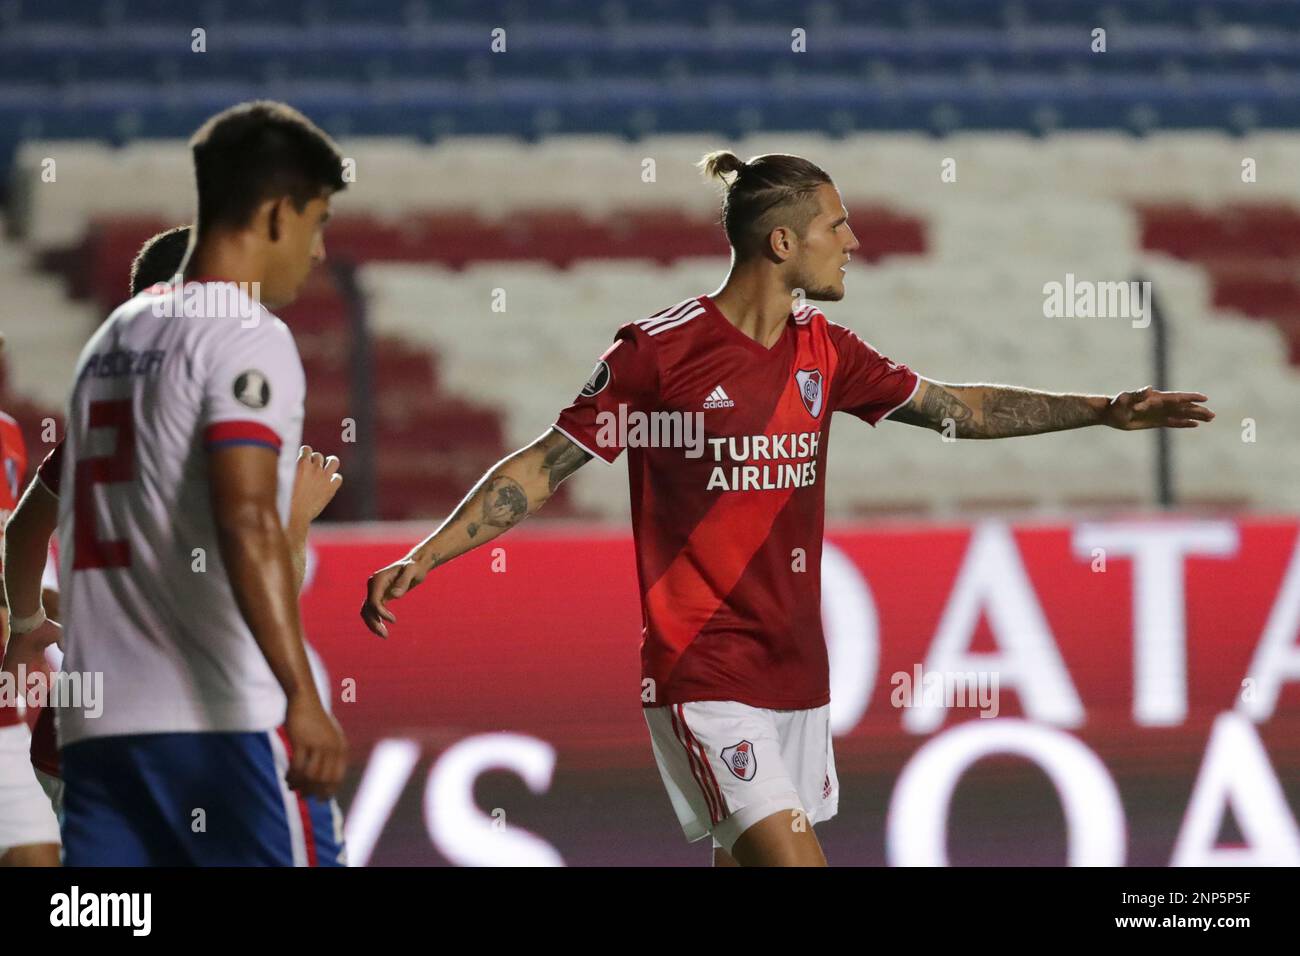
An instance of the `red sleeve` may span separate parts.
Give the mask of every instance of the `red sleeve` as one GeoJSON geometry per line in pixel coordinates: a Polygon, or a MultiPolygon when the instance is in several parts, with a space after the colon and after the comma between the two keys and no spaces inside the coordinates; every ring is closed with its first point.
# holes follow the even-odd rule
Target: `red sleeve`
{"type": "Polygon", "coordinates": [[[37,476],[40,481],[54,496],[58,496],[59,492],[63,453],[63,443],[61,439],[47,456],[37,470],[37,476]]]}
{"type": "Polygon", "coordinates": [[[4,413],[0,413],[0,467],[0,498],[0,507],[12,509],[16,506],[25,484],[28,460],[27,449],[22,432],[16,421],[4,413]]]}
{"type": "MultiPolygon", "coordinates": [[[[24,486],[27,468],[27,451],[22,433],[16,421],[7,415],[0,413],[0,542],[3,541],[4,528],[12,511],[16,508],[24,486]]],[[[3,576],[3,568],[0,564],[0,580],[3,576]]]]}
{"type": "Polygon", "coordinates": [[[911,399],[919,384],[919,377],[908,366],[890,361],[848,328],[828,322],[830,335],[839,355],[832,395],[832,408],[852,414],[875,426],[879,421],[911,399]]]}
{"type": "Polygon", "coordinates": [[[253,421],[225,421],[209,425],[204,429],[203,438],[205,449],[209,451],[237,444],[250,444],[267,448],[278,454],[282,446],[280,438],[276,431],[259,422],[253,421]]]}
{"type": "Polygon", "coordinates": [[[658,384],[657,366],[649,339],[632,324],[620,329],[613,344],[601,357],[587,382],[573,402],[561,412],[555,424],[556,429],[590,453],[608,463],[613,463],[624,447],[627,426],[619,427],[619,421],[626,423],[627,412],[653,410],[658,384]]]}

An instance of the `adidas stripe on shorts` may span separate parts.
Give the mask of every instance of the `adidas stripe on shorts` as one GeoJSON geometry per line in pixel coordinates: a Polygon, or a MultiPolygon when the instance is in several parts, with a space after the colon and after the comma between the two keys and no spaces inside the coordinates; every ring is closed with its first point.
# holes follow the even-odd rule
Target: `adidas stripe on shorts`
{"type": "Polygon", "coordinates": [[[829,723],[829,705],[806,710],[776,710],[759,708],[733,701],[698,701],[644,709],[656,761],[687,840],[693,842],[712,834],[715,844],[730,853],[738,837],[755,823],[781,810],[803,810],[811,824],[828,820],[837,812],[839,786],[835,768],[829,723]]]}

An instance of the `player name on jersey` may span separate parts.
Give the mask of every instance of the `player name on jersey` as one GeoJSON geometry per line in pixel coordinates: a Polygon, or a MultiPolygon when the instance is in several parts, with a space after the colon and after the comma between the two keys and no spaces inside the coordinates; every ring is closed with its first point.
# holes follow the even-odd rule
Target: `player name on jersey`
{"type": "Polygon", "coordinates": [[[89,356],[81,370],[79,377],[111,378],[135,375],[146,375],[158,373],[166,356],[165,350],[145,350],[115,349],[104,353],[89,356]]]}

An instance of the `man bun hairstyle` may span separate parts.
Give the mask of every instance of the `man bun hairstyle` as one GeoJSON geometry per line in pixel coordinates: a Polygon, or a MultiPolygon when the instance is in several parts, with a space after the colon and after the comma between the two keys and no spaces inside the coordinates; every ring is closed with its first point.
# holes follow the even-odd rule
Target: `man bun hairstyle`
{"type": "Polygon", "coordinates": [[[706,177],[719,179],[724,185],[721,220],[730,243],[741,259],[762,253],[771,230],[779,226],[790,226],[800,237],[819,209],[813,197],[819,186],[832,183],[830,176],[816,164],[799,156],[775,153],[756,156],[745,162],[728,149],[707,153],[697,164],[706,177]]]}
{"type": "Polygon", "coordinates": [[[201,236],[218,227],[241,228],[248,225],[257,207],[266,200],[288,196],[300,212],[312,198],[344,189],[341,152],[331,138],[303,114],[283,102],[255,101],[236,105],[208,119],[190,140],[198,197],[196,226],[201,236]]]}
{"type": "Polygon", "coordinates": [[[191,228],[187,225],[175,227],[153,236],[142,246],[132,263],[130,273],[130,293],[133,298],[144,290],[161,283],[169,283],[179,272],[189,244],[191,228]]]}
{"type": "Polygon", "coordinates": [[[728,185],[735,180],[730,180],[726,177],[734,173],[738,174],[747,165],[735,154],[728,150],[718,150],[706,154],[698,164],[707,178],[718,178],[728,185]]]}

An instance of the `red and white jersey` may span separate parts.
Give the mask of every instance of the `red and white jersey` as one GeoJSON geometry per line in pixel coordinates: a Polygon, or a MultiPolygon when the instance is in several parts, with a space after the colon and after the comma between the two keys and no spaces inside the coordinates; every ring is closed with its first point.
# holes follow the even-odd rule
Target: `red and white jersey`
{"type": "Polygon", "coordinates": [[[179,297],[145,293],[120,306],[97,331],[79,357],[57,479],[52,466],[42,470],[42,479],[59,497],[59,573],[66,671],[103,673],[103,714],[95,718],[72,706],[59,709],[60,746],[93,737],[144,733],[269,730],[283,723],[286,700],[237,606],[221,556],[210,502],[209,451],[229,444],[257,444],[278,455],[280,521],[287,521],[304,412],[305,378],[289,328],[230,282],[189,283],[180,294],[186,308],[175,309],[179,297]]]}
{"type": "MultiPolygon", "coordinates": [[[[4,529],[22,493],[27,470],[28,458],[25,442],[19,424],[10,416],[0,411],[0,543],[2,543],[4,529]]],[[[0,578],[3,578],[3,567],[0,563],[0,578]]]]}
{"type": "Polygon", "coordinates": [[[846,411],[873,425],[910,399],[920,380],[908,367],[889,361],[847,328],[829,322],[818,309],[805,305],[790,315],[780,340],[767,349],[732,325],[705,295],[622,327],[575,402],[561,413],[555,427],[586,450],[609,463],[627,446],[633,528],[643,611],[642,671],[649,707],[703,700],[731,700],[767,709],[813,709],[829,702],[828,658],[820,618],[820,567],[824,519],[824,471],[831,412],[846,411]],[[694,448],[664,447],[663,436],[686,438],[692,413],[702,413],[704,429],[694,448]]]}
{"type": "MultiPolygon", "coordinates": [[[[2,548],[4,529],[20,497],[27,468],[27,451],[21,431],[17,423],[10,415],[0,412],[0,548],[2,548]]],[[[14,725],[23,721],[17,708],[0,705],[0,727],[14,725]]],[[[0,583],[3,579],[3,568],[0,564],[0,583]]]]}

